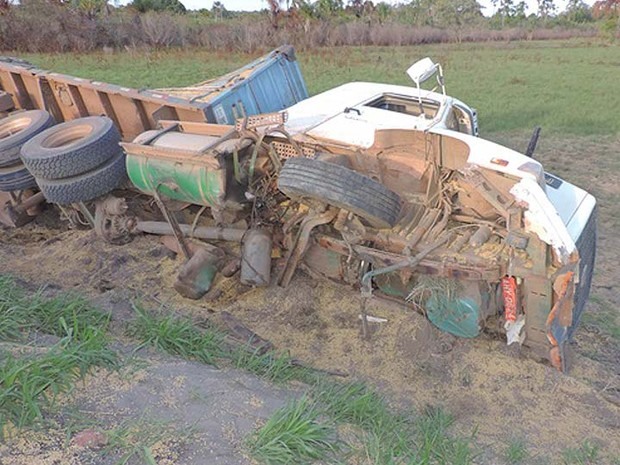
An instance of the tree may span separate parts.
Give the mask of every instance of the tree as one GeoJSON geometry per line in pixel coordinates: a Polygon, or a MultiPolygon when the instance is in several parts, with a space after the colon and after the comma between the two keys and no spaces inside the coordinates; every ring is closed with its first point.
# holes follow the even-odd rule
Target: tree
{"type": "Polygon", "coordinates": [[[448,27],[455,28],[458,36],[463,27],[474,23],[480,20],[483,16],[481,10],[482,6],[475,0],[436,0],[434,11],[434,22],[443,27],[448,27]]]}
{"type": "Polygon", "coordinates": [[[390,15],[391,9],[390,5],[384,2],[379,2],[375,7],[374,11],[378,18],[380,23],[382,23],[386,21],[390,15]]]}
{"type": "Polygon", "coordinates": [[[595,2],[592,9],[593,17],[596,19],[601,19],[603,20],[599,26],[601,35],[611,42],[615,41],[617,35],[620,30],[620,0],[600,0],[595,2]]]}
{"type": "Polygon", "coordinates": [[[347,7],[347,9],[349,9],[353,12],[355,16],[359,18],[363,16],[364,1],[362,0],[349,0],[347,7]]]}
{"type": "Polygon", "coordinates": [[[133,0],[128,6],[142,13],[149,11],[166,11],[176,13],[185,13],[186,10],[183,4],[178,0],[133,0]]]}
{"type": "Polygon", "coordinates": [[[513,0],[491,0],[491,2],[497,10],[495,14],[501,18],[501,26],[504,27],[505,25],[506,19],[512,18],[516,13],[514,4],[513,0]]]}
{"type": "Polygon", "coordinates": [[[595,19],[606,18],[616,18],[620,16],[620,0],[599,0],[594,3],[592,8],[592,12],[595,19]]]}
{"type": "Polygon", "coordinates": [[[515,5],[513,11],[513,18],[520,21],[520,20],[524,20],[527,18],[526,11],[528,5],[525,1],[521,1],[515,5]]]}
{"type": "Polygon", "coordinates": [[[221,1],[215,1],[212,7],[211,12],[213,16],[216,20],[221,20],[228,17],[229,13],[221,1]]]}
{"type": "Polygon", "coordinates": [[[309,0],[292,0],[290,7],[290,9],[298,13],[306,19],[312,18],[316,16],[315,5],[309,0]]]}
{"type": "Polygon", "coordinates": [[[544,21],[555,12],[557,8],[553,0],[537,0],[538,8],[538,14],[544,21]]]}
{"type": "Polygon", "coordinates": [[[278,19],[281,12],[280,6],[281,0],[266,0],[269,6],[271,23],[273,28],[276,29],[278,28],[278,19]]]}
{"type": "Polygon", "coordinates": [[[319,16],[327,18],[334,15],[338,12],[343,10],[344,6],[343,4],[343,0],[318,0],[315,4],[315,9],[319,16]]]}
{"type": "Polygon", "coordinates": [[[565,17],[570,21],[576,23],[584,23],[592,21],[593,17],[591,8],[582,0],[569,0],[567,6],[565,13],[565,17]]]}
{"type": "Polygon", "coordinates": [[[418,25],[433,25],[434,21],[434,13],[435,9],[433,0],[412,0],[410,4],[406,5],[404,13],[404,17],[406,18],[407,22],[418,25]]]}

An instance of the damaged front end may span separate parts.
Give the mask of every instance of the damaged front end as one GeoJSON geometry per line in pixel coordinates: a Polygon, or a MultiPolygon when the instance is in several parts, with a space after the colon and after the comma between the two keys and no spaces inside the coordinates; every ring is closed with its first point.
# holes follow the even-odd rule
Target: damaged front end
{"type": "MultiPolygon", "coordinates": [[[[537,356],[549,359],[558,369],[567,370],[566,347],[577,324],[589,292],[595,249],[595,199],[576,187],[573,191],[573,211],[558,212],[557,203],[567,195],[548,196],[542,166],[532,159],[476,137],[440,129],[434,132],[399,129],[376,130],[372,145],[362,146],[287,131],[287,116],[283,113],[239,122],[236,127],[164,122],[160,133],[145,134],[131,144],[125,144],[130,179],[144,193],[160,192],[168,198],[209,207],[218,226],[245,223],[249,231],[265,231],[271,239],[275,283],[287,287],[297,269],[358,288],[362,293],[362,332],[369,337],[366,304],[374,296],[402,301],[425,314],[439,329],[460,337],[476,337],[483,331],[504,333],[508,344],[522,344],[537,356]]],[[[260,279],[260,285],[269,285],[269,279],[260,279]]]]}
{"type": "MultiPolygon", "coordinates": [[[[376,132],[374,146],[361,149],[313,139],[313,150],[322,153],[339,153],[345,156],[347,166],[377,181],[399,195],[402,207],[398,221],[389,228],[374,226],[369,219],[341,208],[333,221],[313,234],[304,256],[304,265],[313,273],[359,286],[365,303],[374,294],[407,302],[425,314],[438,328],[460,337],[477,337],[482,330],[504,332],[508,344],[522,344],[534,355],[548,359],[558,369],[567,370],[567,345],[578,323],[589,292],[595,253],[595,203],[593,197],[574,187],[573,197],[583,196],[571,215],[563,211],[563,217],[580,217],[583,225],[569,227],[547,195],[542,167],[537,162],[490,142],[446,131],[438,134],[399,130],[385,130],[376,132]]],[[[366,310],[362,309],[364,331],[367,335],[366,310]]],[[[300,194],[297,199],[303,204],[307,198],[300,194]]]]}

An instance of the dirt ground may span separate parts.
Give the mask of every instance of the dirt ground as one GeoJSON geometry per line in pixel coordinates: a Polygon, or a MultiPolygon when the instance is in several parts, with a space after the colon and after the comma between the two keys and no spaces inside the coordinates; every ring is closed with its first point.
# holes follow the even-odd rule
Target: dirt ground
{"type": "MultiPolygon", "coordinates": [[[[51,211],[23,229],[0,232],[0,273],[10,273],[30,283],[80,291],[113,313],[115,324],[121,326],[133,316],[130,301],[137,299],[154,308],[163,306],[194,317],[217,319],[218,312],[226,310],[278,348],[314,367],[345,372],[352,377],[361,377],[386,392],[397,406],[443,406],[456,417],[457,430],[464,435],[477,431],[478,464],[502,464],[506,444],[518,437],[526,442],[533,465],[562,463],[561,453],[587,439],[600,446],[599,464],[615,464],[620,455],[620,347],[598,318],[586,319],[574,340],[574,366],[568,375],[518,353],[488,334],[469,341],[438,332],[421,316],[397,304],[374,299],[368,313],[388,320],[372,326],[370,341],[360,338],[360,298],[357,292],[298,272],[289,288],[250,289],[239,285],[236,278],[219,277],[209,298],[192,302],[177,295],[172,286],[181,261],[168,254],[155,237],[142,236],[121,247],[105,244],[88,231],[59,229],[51,211]]],[[[168,443],[159,463],[248,463],[236,447],[257,423],[295,393],[273,388],[248,375],[170,359],[146,352],[139,356],[148,365],[121,379],[93,377],[75,393],[83,409],[104,417],[106,412],[140,414],[158,421],[173,421],[179,431],[197,425],[195,448],[168,443]]],[[[550,137],[541,147],[539,157],[551,170],[592,191],[600,200],[598,260],[592,299],[587,311],[596,316],[612,308],[610,324],[617,324],[620,293],[615,281],[620,239],[615,233],[620,213],[620,169],[615,169],[618,161],[602,159],[620,151],[620,140],[610,138],[602,142],[550,137]],[[599,159],[584,160],[582,154],[589,148],[599,159]]],[[[35,454],[11,457],[6,463],[32,463],[32,457],[40,457],[38,463],[59,463],[51,458],[35,454]]],[[[528,140],[524,134],[506,134],[501,141],[518,148],[528,140]]],[[[87,461],[83,452],[76,452],[69,463],[101,463],[87,461]]],[[[30,447],[39,452],[47,450],[34,439],[30,447]]],[[[0,459],[11,451],[0,446],[0,459]]],[[[61,445],[65,438],[46,438],[61,445]]]]}
{"type": "Polygon", "coordinates": [[[118,373],[97,372],[89,376],[62,403],[64,408],[57,427],[40,432],[33,431],[9,438],[5,444],[0,444],[0,463],[8,465],[84,465],[88,464],[105,465],[150,463],[145,460],[141,448],[148,447],[157,465],[200,464],[242,465],[252,462],[244,453],[243,441],[278,408],[293,396],[289,391],[272,386],[256,377],[234,370],[224,370],[143,351],[137,360],[141,364],[131,366],[118,373]],[[76,440],[81,434],[102,429],[122,441],[122,454],[113,450],[107,452],[105,447],[85,447],[76,440]],[[122,461],[126,453],[130,456],[127,462],[122,461]],[[67,438],[67,431],[74,434],[67,438]]]}

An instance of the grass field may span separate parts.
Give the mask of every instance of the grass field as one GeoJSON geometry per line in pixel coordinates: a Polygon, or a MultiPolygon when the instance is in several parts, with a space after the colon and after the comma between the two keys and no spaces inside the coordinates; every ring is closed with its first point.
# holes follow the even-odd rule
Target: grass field
{"type": "MultiPolygon", "coordinates": [[[[418,58],[430,56],[443,64],[449,94],[479,109],[481,128],[484,133],[529,129],[539,125],[549,132],[583,135],[594,134],[619,134],[620,120],[616,115],[620,105],[620,51],[618,47],[582,41],[560,41],[418,46],[414,47],[367,47],[322,49],[298,55],[310,93],[314,94],[349,81],[362,80],[403,84],[411,83],[404,71],[418,58]]],[[[244,64],[254,57],[236,53],[214,53],[198,50],[78,55],[30,55],[25,57],[41,67],[64,73],[140,88],[183,86],[218,76],[244,64]]]]}

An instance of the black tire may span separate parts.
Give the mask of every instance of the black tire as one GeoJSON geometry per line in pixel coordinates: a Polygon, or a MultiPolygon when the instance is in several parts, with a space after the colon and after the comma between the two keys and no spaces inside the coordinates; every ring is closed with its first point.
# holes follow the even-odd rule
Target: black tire
{"type": "Polygon", "coordinates": [[[120,146],[121,135],[110,118],[98,116],[81,118],[57,125],[35,136],[22,147],[21,154],[22,161],[35,177],[50,180],[64,179],[89,172],[123,152],[120,146]]]}
{"type": "Polygon", "coordinates": [[[29,140],[54,124],[54,120],[48,112],[41,110],[30,110],[21,112],[14,113],[0,120],[0,167],[12,166],[20,161],[20,151],[23,145],[29,140]]]}
{"type": "Polygon", "coordinates": [[[74,177],[56,180],[49,180],[37,178],[37,182],[40,188],[48,202],[65,205],[94,199],[110,192],[121,185],[126,178],[125,155],[121,152],[111,160],[94,170],[74,177]]]}
{"type": "Polygon", "coordinates": [[[0,191],[7,192],[22,190],[36,187],[37,184],[34,178],[28,171],[23,164],[19,163],[13,166],[5,167],[0,167],[0,191]]]}
{"type": "Polygon", "coordinates": [[[339,165],[306,158],[291,158],[286,161],[279,175],[278,186],[283,193],[292,198],[309,198],[322,201],[328,204],[353,212],[376,227],[383,228],[393,227],[399,219],[401,207],[401,199],[396,193],[370,178],[348,168],[339,165]]]}

